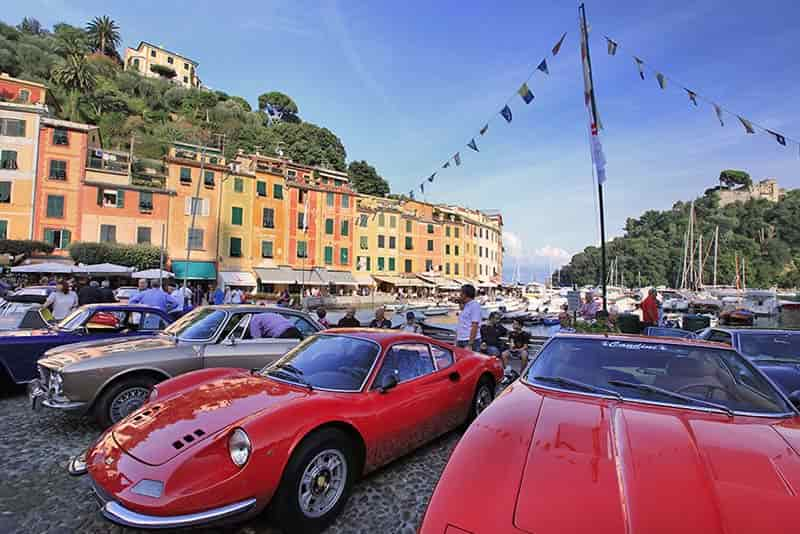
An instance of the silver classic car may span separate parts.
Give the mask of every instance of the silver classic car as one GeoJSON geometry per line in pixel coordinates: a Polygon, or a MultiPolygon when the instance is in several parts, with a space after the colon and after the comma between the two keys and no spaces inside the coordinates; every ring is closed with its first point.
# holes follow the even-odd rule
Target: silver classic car
{"type": "Polygon", "coordinates": [[[38,362],[39,377],[29,388],[32,408],[37,410],[41,405],[54,409],[81,414],[91,414],[104,428],[117,422],[142,405],[147,399],[153,385],[166,379],[194,370],[217,367],[261,368],[277,359],[299,343],[299,339],[273,338],[252,338],[249,326],[252,316],[263,313],[276,313],[289,320],[304,338],[321,330],[322,326],[307,314],[285,308],[250,305],[202,306],[170,325],[162,334],[115,341],[90,342],[64,346],[47,351],[38,362]]]}

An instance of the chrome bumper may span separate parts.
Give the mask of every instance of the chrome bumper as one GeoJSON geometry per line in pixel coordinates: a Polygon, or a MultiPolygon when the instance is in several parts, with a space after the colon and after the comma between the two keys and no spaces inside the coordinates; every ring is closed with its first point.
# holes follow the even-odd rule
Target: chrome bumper
{"type": "Polygon", "coordinates": [[[87,402],[76,402],[65,400],[61,400],[53,398],[39,379],[34,379],[28,386],[28,393],[32,410],[37,410],[42,406],[67,412],[84,412],[87,407],[87,402]]]}
{"type": "Polygon", "coordinates": [[[244,514],[252,510],[256,504],[256,498],[251,498],[232,504],[196,513],[172,516],[156,516],[141,514],[128,509],[117,502],[112,500],[106,502],[102,505],[101,512],[106,519],[123,526],[142,529],[159,529],[188,527],[209,524],[238,515],[244,514]]]}

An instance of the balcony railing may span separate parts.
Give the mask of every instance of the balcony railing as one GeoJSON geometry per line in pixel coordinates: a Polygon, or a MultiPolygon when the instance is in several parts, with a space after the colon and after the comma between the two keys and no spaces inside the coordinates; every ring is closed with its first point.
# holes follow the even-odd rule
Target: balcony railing
{"type": "Polygon", "coordinates": [[[129,155],[126,153],[121,153],[106,151],[94,150],[90,150],[87,157],[87,168],[102,171],[108,171],[120,173],[128,173],[129,163],[129,155]]]}

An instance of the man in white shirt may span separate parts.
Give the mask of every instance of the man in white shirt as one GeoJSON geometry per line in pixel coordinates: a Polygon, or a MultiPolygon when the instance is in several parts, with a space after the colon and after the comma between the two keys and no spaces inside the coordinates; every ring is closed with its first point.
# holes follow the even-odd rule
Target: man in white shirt
{"type": "Polygon", "coordinates": [[[231,293],[231,303],[234,304],[241,304],[242,302],[243,297],[243,293],[240,288],[235,288],[231,293]]]}
{"type": "Polygon", "coordinates": [[[481,342],[480,331],[480,327],[482,311],[480,305],[475,299],[476,292],[475,287],[470,284],[462,285],[461,292],[461,299],[463,306],[458,318],[458,323],[456,333],[456,343],[458,347],[467,348],[475,352],[479,352],[481,342]]]}
{"type": "Polygon", "coordinates": [[[192,300],[193,294],[191,290],[185,283],[178,287],[172,295],[181,305],[181,310],[185,313],[191,310],[192,306],[192,300]]]}

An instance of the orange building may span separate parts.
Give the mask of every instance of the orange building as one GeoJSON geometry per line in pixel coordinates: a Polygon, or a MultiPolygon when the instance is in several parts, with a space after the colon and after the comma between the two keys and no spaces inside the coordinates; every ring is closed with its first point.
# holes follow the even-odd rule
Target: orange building
{"type": "Polygon", "coordinates": [[[253,214],[251,249],[252,264],[253,268],[272,268],[282,265],[287,265],[290,251],[288,246],[289,236],[289,211],[288,193],[286,185],[284,162],[277,158],[270,158],[257,154],[248,157],[254,166],[255,176],[255,191],[252,198],[253,214]]]}
{"type": "Polygon", "coordinates": [[[434,205],[414,200],[403,202],[403,237],[402,248],[403,257],[402,273],[438,272],[441,268],[442,260],[442,227],[440,221],[434,216],[435,210],[434,205]]]}

